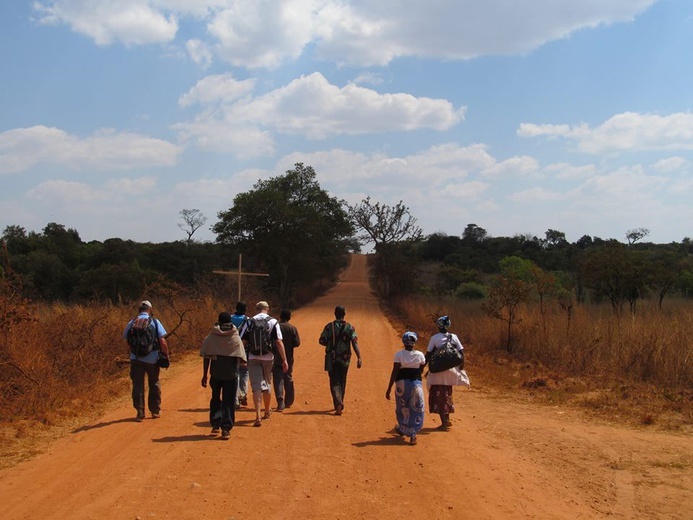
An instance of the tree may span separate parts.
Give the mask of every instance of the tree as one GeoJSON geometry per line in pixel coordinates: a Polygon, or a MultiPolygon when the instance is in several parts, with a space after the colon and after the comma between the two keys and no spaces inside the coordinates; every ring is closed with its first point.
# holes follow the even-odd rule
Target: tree
{"type": "Polygon", "coordinates": [[[184,209],[179,212],[180,218],[183,220],[177,226],[187,234],[186,242],[191,244],[193,234],[207,222],[207,217],[202,214],[199,209],[184,209]]]}
{"type": "Polygon", "coordinates": [[[356,229],[363,233],[357,238],[363,243],[373,242],[375,246],[376,258],[375,269],[377,277],[381,282],[379,289],[385,297],[390,296],[392,287],[396,286],[402,288],[407,286],[407,281],[411,282],[412,270],[406,266],[405,258],[399,250],[400,243],[407,241],[416,241],[422,238],[421,228],[417,226],[416,220],[409,212],[409,208],[405,206],[401,200],[397,205],[391,206],[377,202],[373,203],[369,196],[349,209],[349,216],[355,224],[356,229]]]}
{"type": "Polygon", "coordinates": [[[465,243],[472,244],[478,244],[484,241],[487,237],[487,231],[484,229],[473,223],[469,223],[465,228],[462,234],[462,239],[465,243]]]}
{"type": "Polygon", "coordinates": [[[636,228],[627,231],[626,236],[629,246],[634,244],[638,241],[649,235],[650,232],[649,229],[643,228],[636,228]]]}
{"type": "Polygon", "coordinates": [[[269,274],[269,284],[278,287],[282,306],[290,304],[295,295],[296,288],[303,284],[310,284],[321,278],[329,276],[344,263],[345,255],[359,247],[354,240],[355,229],[347,214],[346,203],[331,196],[319,186],[314,169],[297,162],[292,170],[287,170],[284,175],[258,181],[250,191],[235,195],[231,209],[217,213],[219,220],[211,229],[217,236],[217,242],[237,247],[253,259],[257,268],[265,269],[269,274]]]}
{"type": "Polygon", "coordinates": [[[394,206],[378,203],[372,203],[371,198],[367,197],[359,203],[351,207],[349,213],[355,224],[357,230],[364,233],[358,238],[365,243],[373,242],[377,248],[382,245],[407,240],[417,240],[422,238],[422,231],[416,224],[417,220],[409,213],[409,208],[403,205],[401,200],[394,206]]]}
{"type": "Polygon", "coordinates": [[[528,284],[520,279],[501,275],[496,280],[493,286],[490,288],[487,301],[482,305],[481,309],[490,316],[506,323],[507,325],[506,334],[506,351],[512,354],[515,344],[513,330],[515,324],[521,321],[517,314],[518,306],[528,298],[530,289],[528,284]]]}
{"type": "Polygon", "coordinates": [[[542,242],[545,248],[552,249],[550,248],[562,247],[568,245],[565,235],[565,233],[552,229],[548,229],[545,233],[545,238],[542,242]]]}

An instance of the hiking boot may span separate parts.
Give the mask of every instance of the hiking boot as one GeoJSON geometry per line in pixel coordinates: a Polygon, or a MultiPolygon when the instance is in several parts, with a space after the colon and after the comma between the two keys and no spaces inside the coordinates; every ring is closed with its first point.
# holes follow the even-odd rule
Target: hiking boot
{"type": "Polygon", "coordinates": [[[230,437],[230,431],[228,430],[223,430],[222,433],[221,438],[224,440],[228,440],[230,437]]]}

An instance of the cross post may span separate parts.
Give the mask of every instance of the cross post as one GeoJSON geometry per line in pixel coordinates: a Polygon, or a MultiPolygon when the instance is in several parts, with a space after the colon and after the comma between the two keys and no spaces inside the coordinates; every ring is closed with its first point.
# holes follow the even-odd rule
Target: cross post
{"type": "Polygon", "coordinates": [[[238,281],[238,300],[236,301],[241,301],[241,280],[243,276],[269,276],[269,273],[262,273],[242,272],[242,255],[243,254],[239,253],[238,264],[238,270],[236,271],[214,270],[213,273],[218,274],[229,276],[237,275],[238,281]]]}

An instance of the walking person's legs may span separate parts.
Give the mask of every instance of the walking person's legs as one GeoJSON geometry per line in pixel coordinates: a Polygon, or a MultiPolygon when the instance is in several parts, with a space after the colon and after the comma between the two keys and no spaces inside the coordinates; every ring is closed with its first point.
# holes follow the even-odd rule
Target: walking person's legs
{"type": "Polygon", "coordinates": [[[277,403],[277,411],[283,411],[285,407],[285,380],[283,371],[281,366],[274,365],[272,371],[273,385],[277,403]]]}
{"type": "Polygon", "coordinates": [[[157,418],[160,416],[161,408],[161,392],[159,375],[160,377],[160,367],[154,363],[143,363],[148,380],[148,408],[153,418],[157,418]]]}
{"type": "Polygon", "coordinates": [[[283,375],[284,385],[284,405],[286,409],[292,406],[295,400],[295,390],[293,378],[293,360],[289,364],[289,368],[287,372],[283,375]]]}
{"type": "Polygon", "coordinates": [[[212,427],[212,433],[218,433],[218,432],[222,425],[222,405],[221,394],[223,382],[211,376],[209,383],[211,390],[211,395],[209,407],[209,413],[210,423],[212,427]]]}
{"type": "Polygon", "coordinates": [[[144,364],[137,360],[132,360],[130,366],[130,378],[132,382],[132,397],[133,407],[137,410],[136,420],[139,421],[143,420],[145,416],[144,391],[145,379],[145,373],[144,364]]]}
{"type": "Polygon", "coordinates": [[[236,396],[235,403],[235,407],[238,408],[242,405],[247,406],[248,383],[249,379],[249,374],[247,365],[240,365],[238,369],[239,374],[238,379],[237,391],[236,396]]]}
{"type": "Polygon", "coordinates": [[[224,381],[221,384],[221,420],[222,438],[228,439],[230,432],[234,425],[235,421],[235,402],[238,383],[237,377],[233,379],[224,381]]]}

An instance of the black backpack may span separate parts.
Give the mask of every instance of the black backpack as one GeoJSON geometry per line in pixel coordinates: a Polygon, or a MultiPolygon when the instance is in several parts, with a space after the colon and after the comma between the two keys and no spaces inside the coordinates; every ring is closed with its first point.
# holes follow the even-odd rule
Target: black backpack
{"type": "Polygon", "coordinates": [[[137,317],[133,321],[127,335],[127,340],[132,354],[138,357],[142,357],[147,355],[154,350],[158,350],[159,346],[158,329],[155,322],[151,317],[144,318],[137,317]]]}
{"type": "Polygon", "coordinates": [[[242,337],[247,343],[247,349],[248,353],[258,356],[260,356],[274,351],[270,323],[271,317],[254,317],[246,319],[246,327],[242,337]]]}

